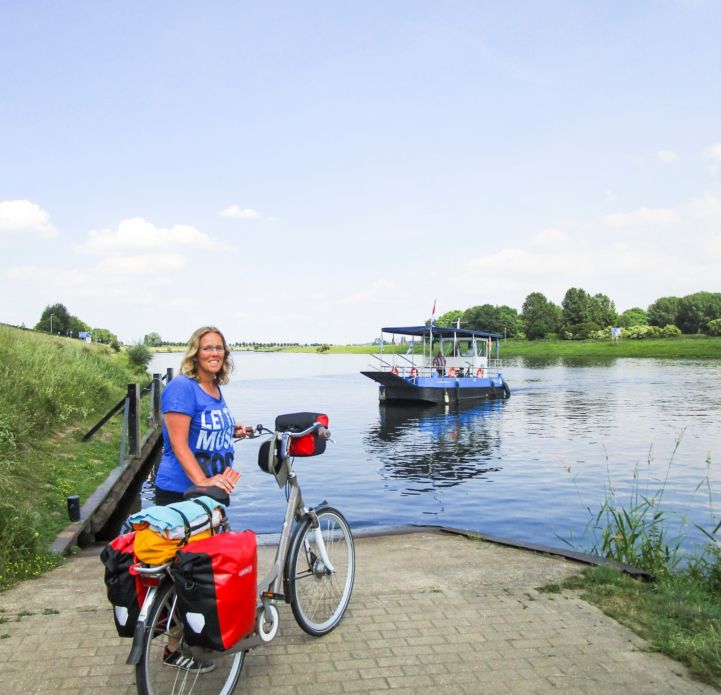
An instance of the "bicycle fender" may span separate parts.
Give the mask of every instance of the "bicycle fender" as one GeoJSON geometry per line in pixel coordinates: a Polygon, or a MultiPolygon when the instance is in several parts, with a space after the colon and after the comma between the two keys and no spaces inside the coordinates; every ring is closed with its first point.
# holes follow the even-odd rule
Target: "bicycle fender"
{"type": "Polygon", "coordinates": [[[133,637],[132,646],[126,661],[126,664],[131,665],[139,665],[142,655],[142,649],[145,630],[145,620],[139,620],[136,624],[133,637]]]}

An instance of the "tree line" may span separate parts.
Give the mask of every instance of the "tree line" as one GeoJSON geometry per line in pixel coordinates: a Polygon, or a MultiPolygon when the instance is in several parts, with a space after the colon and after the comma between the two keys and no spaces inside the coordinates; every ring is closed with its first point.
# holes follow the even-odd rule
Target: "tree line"
{"type": "MultiPolygon", "coordinates": [[[[565,294],[560,306],[547,299],[542,292],[533,292],[526,297],[520,313],[510,306],[485,304],[474,306],[464,310],[451,310],[439,316],[435,324],[448,327],[460,324],[461,328],[497,333],[507,337],[533,340],[546,338],[581,339],[609,337],[611,327],[621,328],[624,335],[635,338],[697,334],[721,336],[721,293],[702,291],[681,297],[669,296],[658,298],[645,309],[636,307],[617,314],[614,302],[605,294],[599,293],[592,295],[582,288],[569,288],[565,294]]],[[[90,326],[69,312],[63,304],[57,303],[45,308],[34,329],[77,338],[81,332],[91,332],[93,341],[107,344],[118,350],[121,344],[116,335],[108,329],[90,326]]],[[[145,335],[140,345],[144,347],[159,347],[167,344],[156,331],[145,335]]],[[[263,343],[254,341],[234,343],[236,347],[298,346],[300,343],[263,343]]],[[[322,346],[321,342],[303,345],[322,346]]]]}
{"type": "Polygon", "coordinates": [[[522,338],[533,340],[546,338],[583,339],[609,337],[611,327],[622,328],[622,333],[631,337],[669,337],[682,334],[701,334],[721,336],[721,293],[702,291],[682,297],[670,296],[658,298],[645,309],[636,307],[617,313],[614,303],[607,295],[599,293],[592,295],[582,288],[569,288],[565,294],[560,306],[547,299],[542,292],[533,292],[526,297],[520,313],[515,309],[506,305],[495,306],[490,304],[474,306],[464,310],[452,310],[438,317],[436,325],[450,327],[460,324],[460,328],[498,333],[508,338],[522,338]]]}
{"type": "Polygon", "coordinates": [[[120,347],[120,342],[116,334],[106,328],[92,327],[77,317],[71,314],[61,302],[45,307],[38,322],[33,329],[62,336],[78,338],[80,333],[87,332],[91,333],[93,341],[110,345],[117,351],[120,347]]]}

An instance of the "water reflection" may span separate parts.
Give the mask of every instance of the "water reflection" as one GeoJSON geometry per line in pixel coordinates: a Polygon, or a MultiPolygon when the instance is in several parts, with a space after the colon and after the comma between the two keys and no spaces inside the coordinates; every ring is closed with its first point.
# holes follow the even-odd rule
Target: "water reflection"
{"type": "Polygon", "coordinates": [[[365,450],[382,463],[381,476],[387,480],[404,480],[414,485],[407,485],[401,494],[416,495],[439,488],[456,486],[467,480],[488,478],[490,474],[502,470],[497,466],[500,446],[500,413],[505,401],[495,400],[471,407],[420,407],[379,405],[379,419],[377,424],[369,429],[364,438],[365,450]]]}

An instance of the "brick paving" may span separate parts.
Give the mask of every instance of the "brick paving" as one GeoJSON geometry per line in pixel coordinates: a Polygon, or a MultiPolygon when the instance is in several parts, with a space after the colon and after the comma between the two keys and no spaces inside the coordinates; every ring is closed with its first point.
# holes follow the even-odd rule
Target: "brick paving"
{"type": "MultiPolygon", "coordinates": [[[[334,632],[320,639],[308,636],[295,625],[289,606],[281,606],[281,632],[273,643],[249,653],[237,691],[249,695],[299,695],[311,692],[410,695],[422,694],[617,693],[718,693],[718,689],[694,679],[680,663],[648,650],[643,641],[571,592],[547,595],[536,590],[540,585],[563,580],[583,567],[571,561],[438,532],[425,532],[357,539],[357,573],[353,597],[344,621],[334,632]]],[[[89,549],[47,575],[0,594],[0,681],[3,695],[136,693],[133,668],[124,664],[131,641],[117,637],[105,595],[98,549],[89,549]]],[[[271,565],[273,548],[259,548],[260,571],[271,565]]]]}

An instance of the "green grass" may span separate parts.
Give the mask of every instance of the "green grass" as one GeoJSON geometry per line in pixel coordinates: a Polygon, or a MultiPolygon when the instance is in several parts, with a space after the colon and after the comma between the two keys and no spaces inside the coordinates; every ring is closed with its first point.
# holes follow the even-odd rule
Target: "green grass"
{"type": "Polygon", "coordinates": [[[674,338],[627,339],[616,341],[603,341],[541,340],[537,341],[515,340],[504,340],[501,345],[501,355],[503,359],[518,357],[538,359],[566,358],[606,360],[623,357],[636,358],[705,359],[721,359],[721,337],[695,336],[681,336],[674,338]]]}
{"type": "MultiPolygon", "coordinates": [[[[668,461],[665,475],[661,481],[642,477],[638,466],[634,469],[632,489],[627,499],[619,498],[609,474],[603,501],[595,513],[588,507],[589,520],[584,538],[592,537],[581,550],[648,571],[653,581],[635,579],[609,566],[592,568],[566,582],[562,588],[579,590],[583,599],[597,606],[607,614],[630,628],[649,642],[651,649],[663,652],[687,665],[696,675],[717,686],[721,686],[721,603],[717,600],[721,589],[721,549],[717,535],[721,525],[715,520],[711,478],[712,463],[710,454],[706,458],[707,474],[696,488],[708,498],[711,527],[693,526],[705,536],[705,545],[684,551],[682,531],[671,537],[668,529],[679,516],[666,513],[663,507],[663,498],[675,457],[683,438],[681,431],[668,461]]],[[[559,591],[557,584],[540,588],[547,593],[559,591]]],[[[570,546],[578,548],[580,544],[566,541],[570,546]]],[[[681,515],[682,529],[686,522],[681,515]]]]}
{"type": "Polygon", "coordinates": [[[68,522],[66,497],[72,494],[81,496],[81,505],[119,462],[119,415],[87,444],[81,441],[82,435],[124,395],[129,382],[147,382],[147,376],[130,368],[126,357],[103,346],[0,326],[0,590],[25,577],[37,576],[61,560],[45,552],[49,543],[68,522]]]}
{"type": "Polygon", "coordinates": [[[564,588],[580,591],[581,598],[601,609],[604,613],[630,628],[648,642],[651,649],[664,653],[688,666],[691,671],[704,680],[721,688],[721,604],[718,600],[718,590],[702,578],[683,575],[668,577],[655,582],[644,582],[630,577],[610,567],[596,567],[566,581],[564,588]]]}

